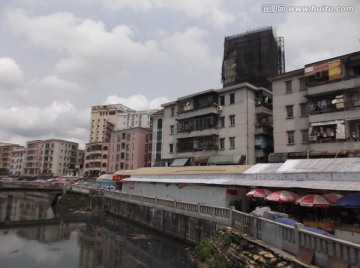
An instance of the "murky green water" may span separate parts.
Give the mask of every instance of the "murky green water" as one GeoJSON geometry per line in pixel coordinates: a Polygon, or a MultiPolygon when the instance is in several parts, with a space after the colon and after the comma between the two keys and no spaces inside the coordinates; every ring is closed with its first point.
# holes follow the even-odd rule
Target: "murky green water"
{"type": "Polygon", "coordinates": [[[32,194],[12,194],[10,199],[7,193],[0,193],[0,223],[8,222],[8,227],[0,229],[0,268],[33,267],[120,267],[154,267],[158,268],[163,267],[169,268],[174,267],[196,267],[188,259],[186,250],[189,246],[181,242],[159,234],[124,220],[100,213],[86,213],[82,212],[69,214],[64,218],[55,218],[51,208],[48,196],[32,194]],[[25,224],[21,227],[13,228],[11,226],[20,221],[25,224]],[[39,224],[33,223],[34,219],[43,219],[39,224]],[[26,226],[26,221],[32,222],[33,226],[26,226]]]}

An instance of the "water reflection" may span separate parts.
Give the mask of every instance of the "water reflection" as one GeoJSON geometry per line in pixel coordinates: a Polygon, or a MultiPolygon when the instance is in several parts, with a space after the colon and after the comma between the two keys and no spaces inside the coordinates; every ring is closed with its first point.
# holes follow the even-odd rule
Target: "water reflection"
{"type": "Polygon", "coordinates": [[[100,213],[73,213],[55,217],[51,207],[51,197],[43,195],[18,193],[9,198],[7,194],[1,193],[0,198],[0,211],[1,221],[13,224],[18,220],[24,225],[20,228],[8,228],[0,230],[0,259],[1,267],[80,267],[84,268],[99,267],[131,267],[138,268],[146,267],[187,268],[196,267],[187,259],[186,249],[187,245],[124,220],[100,213]],[[60,219],[57,223],[50,225],[44,224],[44,220],[60,219]],[[42,220],[40,224],[34,226],[34,219],[42,220]],[[26,226],[26,221],[32,223],[26,226]]]}
{"type": "Polygon", "coordinates": [[[52,196],[46,193],[38,192],[31,192],[27,193],[21,192],[0,192],[0,222],[15,222],[33,220],[53,219],[55,216],[50,204],[50,201],[52,196]]]}

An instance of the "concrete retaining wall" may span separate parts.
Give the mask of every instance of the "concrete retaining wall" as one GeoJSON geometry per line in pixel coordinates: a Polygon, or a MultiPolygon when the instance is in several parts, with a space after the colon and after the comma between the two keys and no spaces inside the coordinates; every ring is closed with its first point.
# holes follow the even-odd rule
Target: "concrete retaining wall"
{"type": "Polygon", "coordinates": [[[126,218],[126,219],[148,227],[154,230],[159,231],[167,235],[192,243],[198,243],[202,240],[214,234],[218,229],[224,226],[204,219],[202,219],[165,210],[163,208],[151,207],[138,204],[130,203],[119,200],[104,198],[105,205],[104,208],[105,211],[119,217],[126,218]]]}

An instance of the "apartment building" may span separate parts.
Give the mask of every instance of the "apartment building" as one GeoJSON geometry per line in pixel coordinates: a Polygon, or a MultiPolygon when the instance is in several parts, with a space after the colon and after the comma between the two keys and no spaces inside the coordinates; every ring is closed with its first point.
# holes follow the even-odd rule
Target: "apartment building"
{"type": "Polygon", "coordinates": [[[152,113],[157,110],[140,111],[136,111],[129,108],[121,104],[112,104],[110,105],[102,105],[92,106],[91,111],[91,120],[89,140],[90,143],[97,142],[110,141],[110,137],[113,130],[114,131],[136,127],[148,128],[152,127],[152,113]]]}
{"type": "Polygon", "coordinates": [[[11,155],[12,157],[12,152],[18,149],[18,148],[22,148],[20,145],[7,143],[0,143],[0,175],[5,176],[10,175],[10,172],[12,160],[11,155]]]}
{"type": "Polygon", "coordinates": [[[78,162],[78,143],[57,139],[50,139],[48,140],[36,140],[27,142],[25,150],[24,172],[23,175],[28,176],[32,176],[36,177],[43,176],[43,177],[50,176],[64,176],[69,174],[69,170],[74,170],[78,162]]]}
{"type": "Polygon", "coordinates": [[[153,133],[152,138],[153,136],[152,144],[153,144],[151,164],[152,167],[156,167],[169,166],[173,161],[173,159],[166,159],[162,156],[162,152],[163,140],[165,138],[163,135],[164,110],[165,109],[161,109],[153,114],[153,133]]]}
{"type": "Polygon", "coordinates": [[[83,173],[85,177],[97,177],[103,174],[107,173],[108,165],[109,145],[111,144],[108,142],[97,142],[93,143],[89,143],[85,144],[85,153],[84,166],[83,173]]]}
{"type": "Polygon", "coordinates": [[[360,51],[308,64],[301,69],[285,73],[276,77],[272,80],[273,86],[274,138],[274,152],[271,156],[271,162],[280,162],[290,158],[333,157],[348,157],[360,156],[360,51]]]}
{"type": "MultiPolygon", "coordinates": [[[[103,149],[105,148],[110,149],[111,137],[112,133],[120,130],[136,128],[152,128],[153,120],[152,113],[158,110],[136,111],[131,109],[121,104],[113,104],[109,105],[104,105],[92,106],[91,113],[91,125],[90,129],[89,142],[86,146],[85,152],[84,175],[94,177],[101,175],[102,173],[109,172],[108,159],[110,152],[103,149]],[[102,155],[98,156],[100,152],[102,155]]],[[[138,163],[132,163],[133,165],[138,163]]]]}
{"type": "Polygon", "coordinates": [[[259,88],[247,83],[242,83],[217,90],[213,89],[182,97],[173,102],[164,104],[164,118],[162,124],[162,147],[161,155],[164,160],[172,159],[172,165],[213,165],[236,164],[254,164],[258,162],[266,162],[268,154],[272,151],[272,93],[267,89],[259,88]]]}
{"type": "Polygon", "coordinates": [[[9,175],[12,176],[19,176],[23,174],[24,172],[25,153],[25,148],[24,146],[20,146],[20,147],[14,149],[11,154],[11,162],[9,175]]]}
{"type": "Polygon", "coordinates": [[[113,173],[120,169],[130,170],[135,169],[143,167],[151,167],[152,134],[152,129],[146,128],[137,127],[134,128],[123,130],[113,132],[111,136],[109,154],[108,168],[107,173],[113,173]]]}

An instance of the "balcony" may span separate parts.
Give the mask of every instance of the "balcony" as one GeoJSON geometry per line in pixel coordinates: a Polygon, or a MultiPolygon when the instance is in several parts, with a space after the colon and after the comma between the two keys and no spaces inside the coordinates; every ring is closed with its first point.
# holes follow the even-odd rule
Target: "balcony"
{"type": "Polygon", "coordinates": [[[273,134],[273,127],[271,125],[262,123],[256,123],[255,128],[255,135],[257,135],[262,134],[272,136],[273,134]]]}
{"type": "Polygon", "coordinates": [[[335,92],[340,90],[351,89],[355,88],[360,87],[360,77],[355,77],[357,78],[350,78],[350,79],[333,82],[324,82],[320,84],[318,84],[308,85],[308,95],[310,96],[314,95],[327,94],[331,92],[335,92]]]}
{"type": "Polygon", "coordinates": [[[202,108],[204,109],[192,110],[194,109],[185,110],[182,112],[178,112],[178,114],[176,118],[178,120],[187,119],[185,118],[200,116],[210,114],[219,114],[222,108],[223,107],[222,106],[210,106],[212,107],[202,108]]]}
{"type": "Polygon", "coordinates": [[[218,129],[216,128],[198,129],[191,129],[189,128],[188,130],[178,131],[176,137],[177,139],[190,138],[196,137],[207,136],[218,135],[218,129]]]}
{"type": "Polygon", "coordinates": [[[177,146],[177,153],[188,152],[201,151],[218,150],[218,141],[217,136],[213,135],[211,136],[205,136],[194,138],[178,139],[177,146]]]}

